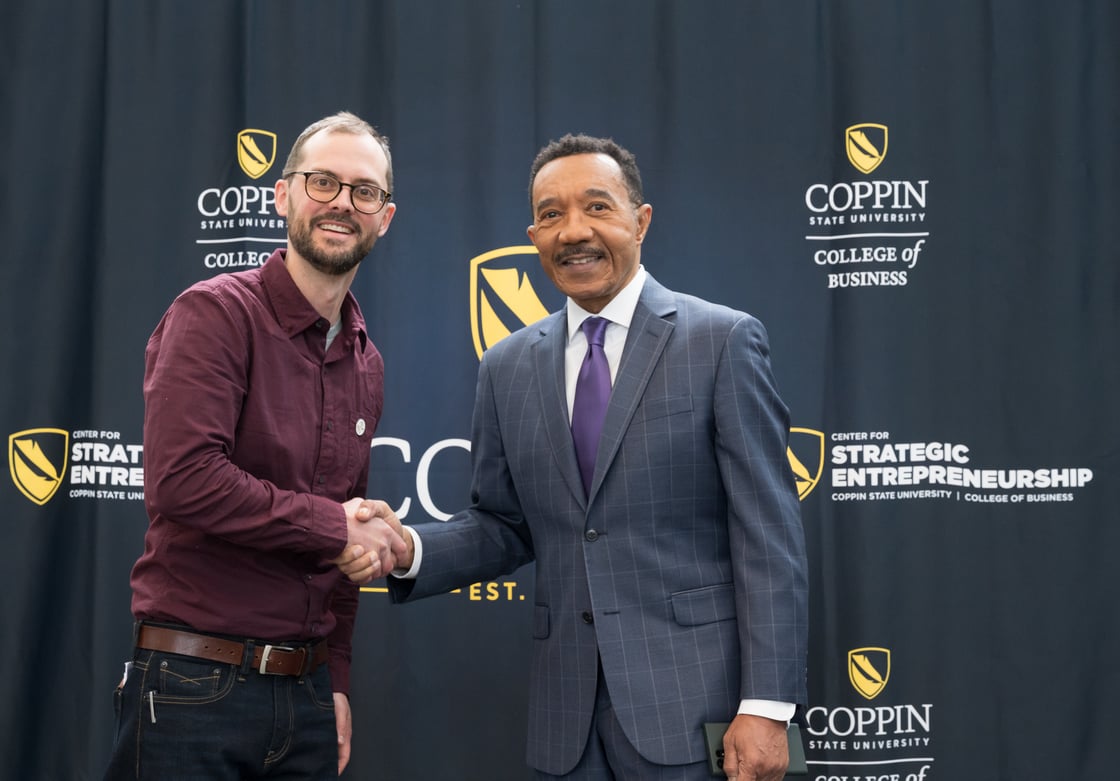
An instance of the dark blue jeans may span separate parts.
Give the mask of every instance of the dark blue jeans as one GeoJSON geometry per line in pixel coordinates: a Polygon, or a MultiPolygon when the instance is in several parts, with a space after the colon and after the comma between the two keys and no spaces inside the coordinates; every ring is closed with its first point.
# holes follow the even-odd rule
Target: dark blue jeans
{"type": "Polygon", "coordinates": [[[338,747],[330,678],[326,664],[306,676],[263,675],[253,670],[242,675],[240,667],[138,648],[125,684],[116,691],[117,738],[105,781],[217,781],[337,779],[338,747]]]}

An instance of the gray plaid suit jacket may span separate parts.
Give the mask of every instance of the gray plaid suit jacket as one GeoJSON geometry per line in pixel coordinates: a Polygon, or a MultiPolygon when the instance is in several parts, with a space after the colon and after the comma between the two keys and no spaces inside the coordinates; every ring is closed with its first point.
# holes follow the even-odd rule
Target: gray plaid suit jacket
{"type": "Polygon", "coordinates": [[[807,631],[807,569],[798,498],[786,455],[789,419],[770,370],[766,332],[752,316],[668,290],[647,276],[626,341],[608,409],[589,498],[584,496],[569,429],[563,367],[567,334],[565,310],[518,331],[487,351],[480,366],[472,432],[472,505],[447,522],[419,525],[424,555],[416,581],[389,578],[393,601],[420,598],[507,574],[527,562],[536,561],[527,758],[530,765],[551,774],[566,774],[579,760],[588,737],[599,663],[620,724],[635,747],[654,763],[673,764],[705,760],[702,722],[730,720],[743,697],[804,703],[807,631]]]}

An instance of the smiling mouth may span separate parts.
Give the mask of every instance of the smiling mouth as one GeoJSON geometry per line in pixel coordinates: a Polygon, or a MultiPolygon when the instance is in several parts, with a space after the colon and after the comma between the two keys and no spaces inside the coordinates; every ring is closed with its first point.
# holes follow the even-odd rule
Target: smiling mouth
{"type": "Polygon", "coordinates": [[[588,248],[573,248],[561,253],[557,260],[558,265],[571,266],[581,266],[590,264],[602,259],[604,255],[601,251],[588,248]]]}
{"type": "Polygon", "coordinates": [[[336,220],[321,220],[314,226],[325,231],[341,235],[351,235],[357,232],[354,227],[336,220]]]}

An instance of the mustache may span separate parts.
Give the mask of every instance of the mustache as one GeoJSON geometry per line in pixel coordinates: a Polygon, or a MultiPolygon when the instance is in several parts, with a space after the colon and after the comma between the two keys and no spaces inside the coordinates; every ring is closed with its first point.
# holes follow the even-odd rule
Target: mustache
{"type": "Polygon", "coordinates": [[[593,256],[601,258],[604,254],[600,248],[585,244],[580,244],[567,247],[560,251],[556,256],[557,262],[563,262],[572,257],[581,255],[586,256],[593,256]]]}

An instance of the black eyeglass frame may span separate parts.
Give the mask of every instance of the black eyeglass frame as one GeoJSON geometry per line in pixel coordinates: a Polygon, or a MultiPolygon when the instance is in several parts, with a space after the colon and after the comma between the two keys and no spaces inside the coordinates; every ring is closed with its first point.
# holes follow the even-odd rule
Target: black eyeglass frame
{"type": "Polygon", "coordinates": [[[376,214],[383,210],[385,206],[391,199],[392,193],[376,185],[367,182],[355,183],[344,182],[329,172],[316,170],[308,171],[290,171],[285,177],[300,174],[304,176],[305,186],[305,192],[309,198],[319,203],[330,203],[340,195],[345,186],[351,189],[351,202],[356,210],[364,214],[376,214]],[[338,186],[337,191],[328,200],[323,200],[312,193],[309,187],[309,179],[310,175],[322,176],[334,181],[338,186]],[[379,204],[372,212],[360,207],[358,201],[353,197],[354,187],[365,187],[376,191],[382,194],[379,204]]]}

